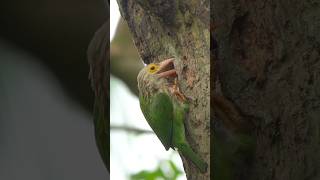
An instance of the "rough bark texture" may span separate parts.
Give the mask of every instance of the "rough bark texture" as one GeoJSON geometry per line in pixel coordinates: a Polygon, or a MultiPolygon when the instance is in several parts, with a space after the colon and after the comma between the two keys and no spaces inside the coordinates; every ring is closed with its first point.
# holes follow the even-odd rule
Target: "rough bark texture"
{"type": "Polygon", "coordinates": [[[232,101],[245,115],[253,120],[255,127],[255,134],[257,138],[257,146],[251,179],[264,180],[300,180],[304,179],[313,180],[320,179],[320,63],[319,59],[320,47],[320,2],[315,0],[300,1],[296,0],[260,1],[232,0],[212,0],[213,22],[216,26],[215,34],[218,46],[219,74],[222,90],[225,96],[232,101]]]}
{"type": "MultiPolygon", "coordinates": [[[[119,7],[123,18],[127,21],[129,28],[132,33],[135,44],[143,61],[147,64],[151,62],[158,62],[164,59],[172,57],[176,58],[175,65],[179,78],[179,83],[181,91],[187,96],[192,97],[190,111],[188,118],[186,121],[187,138],[192,147],[209,164],[210,154],[210,88],[209,84],[210,78],[210,34],[209,30],[210,12],[210,4],[208,0],[191,0],[187,1],[169,0],[118,0],[119,7]]],[[[183,158],[183,163],[188,179],[209,179],[210,174],[208,169],[207,173],[201,174],[191,162],[183,158]]]]}

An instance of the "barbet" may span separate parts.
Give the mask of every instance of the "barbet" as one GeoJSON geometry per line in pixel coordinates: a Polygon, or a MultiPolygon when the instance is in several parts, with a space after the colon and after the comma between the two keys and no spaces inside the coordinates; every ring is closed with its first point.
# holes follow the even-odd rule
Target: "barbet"
{"type": "Polygon", "coordinates": [[[138,83],[140,106],[143,113],[148,123],[155,133],[167,151],[170,148],[178,150],[183,156],[192,161],[195,166],[202,172],[206,172],[207,166],[206,162],[203,161],[200,156],[193,151],[187,141],[185,135],[184,121],[188,111],[188,104],[184,95],[180,92],[176,82],[177,75],[173,65],[174,58],[165,60],[160,63],[152,63],[144,67],[137,76],[138,83]]]}

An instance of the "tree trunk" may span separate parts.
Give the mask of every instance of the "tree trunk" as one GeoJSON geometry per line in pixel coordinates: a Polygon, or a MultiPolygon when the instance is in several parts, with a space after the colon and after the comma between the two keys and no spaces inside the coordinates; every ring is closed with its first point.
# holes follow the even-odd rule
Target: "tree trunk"
{"type": "MultiPolygon", "coordinates": [[[[192,147],[208,164],[210,168],[210,108],[210,40],[209,23],[210,19],[209,0],[190,0],[186,1],[170,0],[118,0],[119,7],[123,18],[127,21],[129,28],[132,33],[135,44],[143,61],[147,64],[151,62],[158,62],[168,58],[175,57],[175,66],[179,79],[180,89],[186,96],[191,97],[189,117],[185,120],[187,139],[192,147]]],[[[182,158],[186,174],[188,179],[209,179],[210,174],[209,170],[202,175],[195,166],[187,159],[182,158]]]]}
{"type": "Polygon", "coordinates": [[[258,180],[299,180],[306,179],[313,180],[320,179],[320,63],[319,59],[320,47],[320,2],[315,0],[305,1],[292,0],[264,1],[224,0],[212,0],[213,22],[216,27],[214,34],[218,45],[219,77],[223,94],[237,106],[245,117],[250,117],[254,124],[255,134],[257,141],[255,157],[253,161],[251,179],[258,180]]]}

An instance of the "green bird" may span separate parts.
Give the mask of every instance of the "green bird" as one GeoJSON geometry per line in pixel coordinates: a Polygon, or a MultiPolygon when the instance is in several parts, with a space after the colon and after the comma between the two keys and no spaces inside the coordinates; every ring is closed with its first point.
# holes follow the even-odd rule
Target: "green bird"
{"type": "Polygon", "coordinates": [[[195,166],[203,173],[207,171],[207,163],[199,157],[192,149],[186,140],[184,122],[188,109],[188,104],[184,95],[180,93],[175,80],[177,76],[173,63],[173,58],[162,61],[161,63],[152,63],[143,68],[139,73],[137,79],[138,83],[140,106],[143,113],[148,123],[155,133],[167,151],[170,148],[174,149],[176,148],[183,156],[192,161],[195,166]]]}
{"type": "Polygon", "coordinates": [[[109,18],[95,34],[89,45],[87,53],[88,57],[88,61],[90,66],[90,70],[89,77],[91,81],[92,88],[95,96],[94,109],[93,116],[94,120],[94,124],[96,143],[97,146],[102,159],[107,169],[110,170],[109,161],[109,151],[110,147],[109,142],[110,140],[109,131],[109,93],[109,34],[109,18]]]}

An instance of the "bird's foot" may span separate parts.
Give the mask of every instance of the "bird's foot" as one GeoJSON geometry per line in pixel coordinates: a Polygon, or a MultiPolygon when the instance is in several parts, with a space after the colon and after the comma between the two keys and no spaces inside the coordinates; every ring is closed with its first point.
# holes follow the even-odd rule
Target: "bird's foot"
{"type": "Polygon", "coordinates": [[[178,99],[184,102],[187,100],[186,96],[183,94],[182,94],[178,85],[177,78],[175,78],[172,88],[172,93],[177,96],[178,99]]]}

